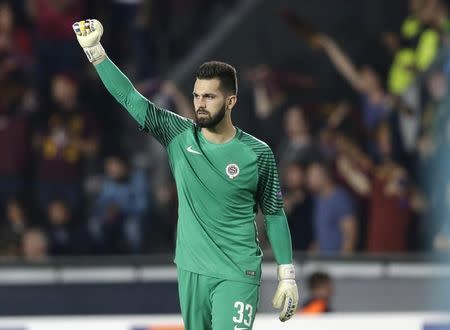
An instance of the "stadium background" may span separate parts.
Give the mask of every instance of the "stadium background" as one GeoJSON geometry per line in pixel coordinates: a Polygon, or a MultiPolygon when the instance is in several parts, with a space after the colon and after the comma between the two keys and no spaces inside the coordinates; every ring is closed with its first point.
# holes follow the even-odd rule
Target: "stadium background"
{"type": "MultiPolygon", "coordinates": [[[[179,322],[179,312],[175,273],[172,261],[176,223],[176,192],[162,148],[150,137],[143,134],[105,90],[74,39],[71,23],[82,18],[97,18],[105,25],[104,48],[142,93],[157,104],[192,118],[191,96],[194,70],[205,60],[216,59],[233,63],[239,74],[239,102],[232,116],[236,125],[268,143],[275,152],[279,166],[303,299],[308,299],[307,278],[317,270],[330,274],[335,290],[331,299],[332,313],[309,320],[309,316],[299,314],[294,323],[273,327],[313,329],[369,327],[392,329],[448,329],[434,327],[428,322],[446,323],[433,313],[450,311],[450,242],[448,153],[449,149],[448,82],[450,71],[448,2],[442,0],[380,1],[337,1],[193,0],[149,1],[15,0],[0,3],[0,329],[51,329],[64,323],[88,329],[98,322],[102,328],[145,329],[179,322]],[[345,191],[348,198],[347,211],[356,218],[358,239],[352,252],[322,252],[311,244],[316,240],[313,201],[320,197],[309,189],[306,177],[311,162],[326,162],[335,183],[345,191]],[[340,63],[319,40],[316,35],[327,35],[328,44],[338,45],[355,69],[340,71],[340,63]],[[111,315],[107,317],[72,318],[76,315],[111,315]],[[21,318],[45,315],[50,318],[21,318]]],[[[276,284],[275,266],[261,220],[257,218],[265,259],[260,310],[264,315],[254,329],[267,328],[276,317],[269,303],[276,284]]]]}

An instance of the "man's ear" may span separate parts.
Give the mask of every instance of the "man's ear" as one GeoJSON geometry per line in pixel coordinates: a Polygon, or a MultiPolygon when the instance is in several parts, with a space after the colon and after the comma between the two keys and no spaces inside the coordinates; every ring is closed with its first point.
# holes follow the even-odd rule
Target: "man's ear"
{"type": "Polygon", "coordinates": [[[231,110],[235,105],[237,101],[237,96],[235,95],[231,95],[228,99],[227,103],[227,107],[231,110]]]}

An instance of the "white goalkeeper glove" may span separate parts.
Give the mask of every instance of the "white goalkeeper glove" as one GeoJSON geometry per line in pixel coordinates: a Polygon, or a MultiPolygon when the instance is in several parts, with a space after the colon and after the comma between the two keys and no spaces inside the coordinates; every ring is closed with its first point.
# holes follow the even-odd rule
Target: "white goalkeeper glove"
{"type": "Polygon", "coordinates": [[[103,32],[103,27],[101,23],[97,20],[93,19],[87,19],[73,23],[73,29],[76,35],[78,41],[87,56],[88,60],[92,63],[106,57],[105,51],[100,42],[103,32]]]}
{"type": "Polygon", "coordinates": [[[278,277],[279,283],[272,302],[274,308],[281,309],[279,316],[280,321],[284,322],[290,319],[294,314],[296,312],[299,298],[298,290],[295,279],[295,270],[293,264],[284,264],[278,266],[278,277]]]}

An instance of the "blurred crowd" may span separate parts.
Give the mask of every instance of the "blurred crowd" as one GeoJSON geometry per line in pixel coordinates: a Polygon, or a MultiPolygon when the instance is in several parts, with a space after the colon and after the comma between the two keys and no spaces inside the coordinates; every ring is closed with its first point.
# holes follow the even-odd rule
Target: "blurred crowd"
{"type": "Polygon", "coordinates": [[[152,164],[132,157],[139,142],[128,135],[126,127],[130,123],[105,91],[77,43],[72,28],[74,22],[86,17],[100,18],[105,27],[114,26],[102,41],[115,61],[139,86],[142,92],[152,96],[160,103],[174,101],[178,111],[182,108],[190,110],[190,104],[173,83],[163,81],[159,78],[173,62],[185,55],[197,38],[201,37],[221,15],[225,5],[229,7],[234,1],[221,1],[197,0],[188,2],[175,0],[163,1],[120,0],[100,1],[68,0],[0,0],[0,154],[0,256],[21,256],[31,260],[39,260],[55,255],[120,254],[172,250],[175,223],[173,219],[176,211],[172,185],[168,184],[158,190],[153,187],[163,184],[157,178],[167,177],[167,167],[157,168],[164,160],[158,161],[156,155],[149,154],[152,164]],[[206,20],[201,13],[205,10],[212,14],[206,20]]]}
{"type": "Polygon", "coordinates": [[[449,139],[448,102],[449,28],[448,3],[440,0],[410,0],[409,13],[402,23],[399,31],[387,31],[380,37],[391,58],[383,76],[371,63],[357,65],[336,40],[288,13],[284,14],[291,28],[313,49],[322,53],[353,89],[357,102],[339,101],[334,104],[304,105],[283,105],[284,92],[272,91],[267,83],[255,82],[255,94],[257,110],[262,118],[272,116],[280,109],[286,108],[282,115],[284,119],[284,137],[276,142],[285,193],[286,208],[296,249],[317,253],[346,253],[358,251],[373,253],[403,253],[411,251],[448,251],[450,235],[448,213],[449,196],[448,164],[446,157],[449,139]]]}
{"type": "MultiPolygon", "coordinates": [[[[103,43],[109,54],[142,93],[158,105],[192,118],[192,102],[175,83],[161,78],[174,62],[186,55],[195,43],[236,1],[205,0],[179,1],[146,1],[18,0],[12,1],[0,0],[0,193],[0,256],[22,256],[29,260],[45,260],[48,256],[158,253],[173,250],[177,215],[175,186],[162,147],[152,138],[143,134],[105,91],[76,43],[71,24],[87,14],[100,18],[106,27],[115,27],[103,43]]],[[[369,63],[358,66],[334,38],[317,30],[298,33],[307,45],[324,55],[354,90],[356,101],[345,99],[330,103],[303,104],[292,101],[292,86],[311,88],[312,80],[308,77],[278,70],[267,65],[260,65],[240,74],[252,95],[255,121],[251,133],[271,145],[278,162],[286,211],[295,250],[315,254],[347,254],[356,252],[399,253],[450,249],[450,224],[449,215],[450,191],[447,158],[450,135],[448,78],[450,74],[450,54],[447,50],[450,25],[447,2],[440,0],[412,0],[399,31],[386,31],[380,38],[391,57],[383,75],[369,63]]]]}

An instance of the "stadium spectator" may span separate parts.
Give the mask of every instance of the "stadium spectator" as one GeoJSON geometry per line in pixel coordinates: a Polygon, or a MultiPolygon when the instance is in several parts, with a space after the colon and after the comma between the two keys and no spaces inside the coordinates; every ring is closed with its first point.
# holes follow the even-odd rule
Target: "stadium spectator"
{"type": "MultiPolygon", "coordinates": [[[[404,166],[410,166],[413,160],[420,119],[420,113],[413,101],[403,100],[394,97],[384,89],[379,75],[374,69],[369,66],[363,66],[359,71],[348,56],[337,44],[332,38],[322,34],[315,36],[314,42],[324,50],[339,72],[343,75],[353,88],[356,91],[360,94],[361,100],[360,104],[362,121],[369,139],[381,122],[388,120],[390,121],[393,140],[393,145],[396,157],[404,166]]],[[[365,147],[372,148],[370,144],[365,147]]]]}
{"type": "Polygon", "coordinates": [[[17,198],[11,198],[7,201],[6,208],[6,215],[4,218],[0,227],[0,255],[15,256],[20,255],[20,243],[23,235],[30,223],[24,205],[23,201],[17,198]]]}
{"type": "Polygon", "coordinates": [[[315,195],[313,212],[314,234],[316,239],[313,250],[325,254],[336,254],[340,253],[345,254],[353,252],[356,247],[357,239],[357,230],[358,226],[354,206],[350,196],[344,189],[335,183],[331,170],[328,165],[323,162],[315,161],[308,166],[307,175],[308,186],[315,195]]]}
{"type": "MultiPolygon", "coordinates": [[[[270,144],[279,160],[284,196],[295,249],[306,250],[317,227],[315,211],[328,200],[315,190],[316,207],[312,209],[313,234],[308,225],[309,194],[304,186],[304,165],[324,154],[329,164],[333,185],[351,200],[350,212],[357,221],[357,248],[374,252],[405,252],[419,246],[424,250],[444,250],[447,243],[448,183],[449,106],[450,98],[448,83],[450,68],[448,56],[436,56],[448,40],[449,24],[446,0],[411,0],[409,13],[386,25],[397,26],[404,19],[398,34],[385,37],[394,57],[390,68],[373,65],[380,62],[378,54],[358,47],[359,41],[350,41],[340,27],[332,35],[341,37],[339,44],[330,35],[310,33],[308,41],[326,56],[310,56],[300,47],[302,60],[294,53],[292,63],[283,46],[271,56],[255,57],[262,65],[250,64],[237,57],[235,61],[241,72],[251,65],[239,94],[240,104],[249,111],[235,111],[233,115],[241,129],[244,124],[257,136],[270,144]],[[336,86],[329,66],[323,65],[328,58],[351,86],[336,86]],[[389,72],[385,87],[381,77],[389,72]],[[424,201],[415,181],[427,197],[424,201]],[[313,79],[297,72],[312,74],[313,79]]],[[[125,236],[124,215],[116,202],[98,218],[118,219],[100,226],[110,241],[99,240],[96,252],[109,253],[140,251],[171,251],[174,243],[177,213],[175,187],[160,145],[135,128],[134,121],[109,109],[114,106],[98,83],[90,78],[92,71],[84,70],[71,26],[86,10],[112,24],[118,16],[127,18],[118,23],[123,34],[133,36],[127,39],[117,35],[109,41],[116,61],[141,82],[136,85],[139,91],[160,106],[192,118],[192,107],[183,78],[173,81],[173,64],[189,52],[187,45],[197,40],[216,23],[229,3],[222,0],[170,1],[115,0],[107,2],[91,2],[71,0],[42,0],[16,1],[0,0],[0,196],[0,206],[14,211],[14,196],[19,193],[35,194],[38,209],[46,216],[49,204],[56,199],[65,200],[71,212],[70,225],[83,225],[83,212],[96,216],[97,204],[82,189],[82,183],[94,183],[101,168],[100,154],[105,155],[119,145],[131,155],[129,162],[143,170],[152,188],[146,188],[147,202],[154,195],[156,204],[139,214],[137,223],[148,225],[148,219],[159,218],[151,223],[153,235],[146,246],[141,237],[148,229],[129,229],[125,236]],[[210,9],[214,12],[205,20],[201,13],[210,9]],[[133,231],[141,232],[135,240],[133,231]]],[[[4,254],[20,254],[16,229],[4,218],[0,230],[0,237],[9,237],[4,254]]],[[[36,223],[32,212],[23,217],[30,226],[36,223]]],[[[49,233],[49,250],[52,255],[53,239],[49,233]]],[[[18,209],[33,209],[28,201],[18,209]]]]}
{"type": "Polygon", "coordinates": [[[429,0],[424,2],[419,13],[419,16],[423,24],[424,28],[419,37],[417,42],[416,53],[416,60],[415,65],[416,69],[419,73],[427,70],[436,58],[446,36],[450,31],[450,22],[448,16],[448,6],[443,0],[429,0]]]}
{"type": "Polygon", "coordinates": [[[387,116],[391,109],[392,100],[389,94],[385,91],[381,82],[379,74],[371,67],[366,65],[358,69],[348,56],[338,45],[332,38],[323,34],[315,37],[315,43],[325,51],[336,68],[350,84],[353,89],[360,94],[361,101],[362,121],[365,128],[370,132],[377,126],[379,122],[387,116]]]}
{"type": "Polygon", "coordinates": [[[149,28],[151,21],[152,5],[152,1],[134,0],[114,0],[110,5],[110,25],[116,27],[118,32],[111,44],[111,54],[112,58],[122,59],[117,64],[133,68],[137,79],[140,80],[144,78],[153,77],[157,74],[154,50],[154,39],[151,38],[151,31],[149,28]]]}
{"type": "MultiPolygon", "coordinates": [[[[173,181],[169,180],[166,184],[154,184],[153,187],[155,203],[153,213],[158,221],[152,221],[149,225],[152,229],[150,234],[151,244],[152,251],[170,252],[175,245],[176,239],[176,233],[178,210],[172,206],[177,203],[176,187],[173,181]]],[[[158,180],[158,178],[151,178],[154,180],[158,180]]]]}
{"type": "Polygon", "coordinates": [[[73,39],[72,23],[83,16],[84,4],[85,0],[31,0],[27,2],[28,15],[33,19],[34,26],[33,45],[35,50],[36,60],[36,76],[41,99],[45,106],[50,98],[50,82],[52,77],[59,72],[66,72],[82,66],[79,56],[79,51],[76,47],[76,43],[73,39]]]}
{"type": "Polygon", "coordinates": [[[337,133],[334,139],[335,140],[336,154],[334,165],[335,167],[336,181],[346,189],[351,195],[354,201],[355,211],[357,215],[358,223],[358,240],[357,249],[360,251],[366,249],[367,231],[367,221],[369,209],[369,197],[366,193],[370,185],[370,179],[365,175],[373,166],[373,161],[369,155],[364,153],[359,146],[356,141],[350,139],[346,136],[337,133]]]}
{"type": "Polygon", "coordinates": [[[422,1],[424,0],[412,0],[409,5],[410,9],[410,13],[406,19],[402,23],[399,37],[394,33],[388,34],[387,42],[394,54],[394,58],[389,72],[388,81],[388,87],[390,92],[397,95],[403,94],[407,89],[411,87],[420,73],[426,71],[436,58],[450,28],[448,16],[448,7],[444,1],[438,0],[422,1]]]}
{"type": "Polygon", "coordinates": [[[0,166],[0,206],[4,204],[7,198],[20,192],[24,187],[25,177],[30,158],[29,127],[29,119],[26,112],[26,101],[29,90],[29,57],[30,47],[26,32],[16,26],[13,12],[9,2],[1,0],[0,5],[0,128],[0,152],[2,159],[0,166]]]}
{"type": "Polygon", "coordinates": [[[448,184],[450,180],[448,168],[449,160],[448,150],[449,136],[448,131],[450,123],[450,119],[448,111],[448,107],[450,103],[450,95],[448,92],[448,78],[439,70],[433,70],[428,76],[426,80],[427,93],[430,97],[425,104],[421,124],[421,133],[420,138],[417,144],[418,156],[418,166],[420,182],[422,188],[427,196],[429,203],[421,225],[421,236],[425,240],[427,248],[433,248],[436,239],[440,234],[442,227],[446,221],[449,208],[448,195],[448,184]]]}
{"type": "Polygon", "coordinates": [[[284,118],[284,137],[277,149],[277,156],[279,163],[280,172],[282,172],[287,165],[295,161],[302,164],[306,164],[319,157],[319,152],[318,148],[314,143],[305,117],[304,110],[299,106],[292,106],[285,111],[284,118]]]}
{"type": "Polygon", "coordinates": [[[48,251],[48,239],[44,231],[38,228],[29,228],[24,232],[22,236],[21,245],[22,255],[25,260],[29,262],[41,262],[47,260],[49,256],[48,251]]]}
{"type": "MultiPolygon", "coordinates": [[[[127,137],[134,150],[138,143],[137,141],[142,141],[141,147],[135,152],[134,162],[137,166],[148,169],[152,177],[150,190],[154,192],[155,204],[152,212],[159,221],[150,223],[153,232],[149,233],[150,249],[153,251],[169,251],[174,245],[176,224],[178,215],[176,209],[172,207],[177,201],[176,190],[167,160],[167,153],[160,143],[148,135],[143,135],[135,129],[135,121],[130,121],[130,129],[127,133],[127,137]],[[152,233],[159,233],[154,236],[152,233]]],[[[180,115],[187,118],[193,119],[194,113],[191,101],[186,96],[179,86],[173,80],[146,79],[135,87],[145,96],[159,106],[166,109],[170,109],[180,115]]]]}
{"type": "Polygon", "coordinates": [[[367,199],[367,216],[368,220],[367,227],[367,251],[372,252],[403,252],[407,250],[409,243],[408,239],[413,219],[414,212],[420,212],[424,206],[420,197],[412,183],[407,171],[392,160],[392,145],[388,126],[380,125],[377,135],[377,150],[378,160],[375,164],[371,163],[361,166],[361,157],[358,153],[348,154],[344,158],[340,157],[338,164],[338,170],[342,177],[358,196],[367,199]]]}
{"type": "Polygon", "coordinates": [[[395,32],[385,33],[383,37],[383,41],[393,55],[393,59],[389,71],[387,83],[388,88],[391,93],[398,95],[404,92],[413,82],[416,76],[415,68],[415,52],[417,45],[418,38],[424,29],[424,25],[421,19],[421,12],[426,5],[426,1],[422,0],[409,0],[409,13],[402,23],[398,34],[395,32]]]}
{"type": "Polygon", "coordinates": [[[282,174],[282,180],[284,203],[284,207],[287,217],[290,229],[292,239],[293,249],[297,251],[306,251],[311,248],[311,245],[314,240],[313,234],[312,211],[313,201],[306,187],[306,172],[305,165],[301,165],[295,162],[293,162],[286,166],[284,171],[282,174]]]}
{"type": "Polygon", "coordinates": [[[4,0],[0,2],[0,52],[2,60],[2,63],[0,67],[0,77],[2,81],[6,76],[17,71],[18,68],[23,67],[28,67],[31,63],[32,50],[31,43],[31,38],[27,30],[17,24],[15,15],[11,6],[11,3],[4,0]]]}
{"type": "Polygon", "coordinates": [[[31,158],[30,131],[29,122],[29,118],[23,113],[18,105],[0,105],[0,153],[2,156],[2,160],[0,163],[0,205],[3,205],[7,199],[13,195],[21,192],[25,186],[25,180],[29,169],[29,162],[31,158]]]}
{"type": "Polygon", "coordinates": [[[328,313],[333,311],[331,304],[331,299],[334,293],[333,281],[330,275],[326,273],[322,272],[314,272],[308,277],[307,282],[309,294],[309,298],[299,307],[298,312],[300,314],[317,314],[328,313]]]}
{"type": "Polygon", "coordinates": [[[144,245],[144,234],[146,226],[145,220],[145,216],[149,211],[150,194],[148,178],[141,170],[133,169],[129,163],[127,157],[123,154],[117,153],[107,157],[104,164],[105,168],[105,173],[98,198],[96,199],[90,220],[89,227],[95,245],[102,251],[109,253],[141,253],[144,245]]]}
{"type": "Polygon", "coordinates": [[[98,149],[98,133],[92,118],[78,99],[78,83],[72,75],[66,74],[56,74],[52,80],[52,93],[54,104],[52,111],[47,117],[47,121],[42,124],[35,136],[36,162],[37,194],[38,200],[42,208],[46,209],[51,200],[62,198],[67,201],[72,209],[77,210],[82,204],[82,182],[86,161],[95,157],[98,149]]]}
{"type": "Polygon", "coordinates": [[[272,129],[274,127],[282,127],[283,119],[283,113],[288,103],[288,95],[284,88],[282,88],[280,81],[271,78],[271,69],[265,65],[261,65],[249,71],[246,78],[250,81],[252,89],[254,103],[253,105],[255,113],[255,123],[257,135],[267,142],[268,145],[274,148],[280,144],[281,137],[279,133],[272,129]]]}
{"type": "Polygon", "coordinates": [[[408,247],[408,237],[413,215],[412,205],[410,204],[411,190],[410,183],[406,171],[402,168],[393,164],[386,164],[386,165],[378,167],[372,180],[368,232],[368,252],[405,252],[408,247]]]}
{"type": "Polygon", "coordinates": [[[433,245],[435,251],[442,252],[446,252],[446,253],[450,252],[450,222],[447,220],[444,224],[441,229],[435,237],[434,236],[433,245]]]}
{"type": "Polygon", "coordinates": [[[90,249],[90,244],[84,223],[77,223],[72,214],[67,204],[61,200],[54,200],[50,202],[47,211],[46,231],[49,243],[49,253],[52,255],[77,255],[86,254],[90,249]]]}

